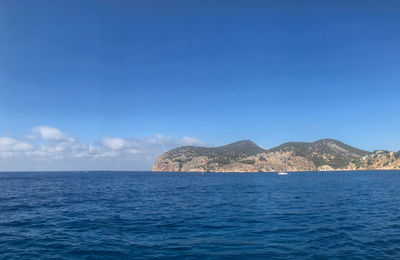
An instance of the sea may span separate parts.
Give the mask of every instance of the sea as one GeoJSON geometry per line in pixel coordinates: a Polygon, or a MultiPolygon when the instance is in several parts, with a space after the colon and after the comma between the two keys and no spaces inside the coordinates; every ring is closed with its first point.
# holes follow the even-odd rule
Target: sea
{"type": "Polygon", "coordinates": [[[0,172],[0,259],[400,259],[400,171],[361,171],[357,172],[305,172],[280,175],[273,173],[178,173],[138,172],[0,172]]]}

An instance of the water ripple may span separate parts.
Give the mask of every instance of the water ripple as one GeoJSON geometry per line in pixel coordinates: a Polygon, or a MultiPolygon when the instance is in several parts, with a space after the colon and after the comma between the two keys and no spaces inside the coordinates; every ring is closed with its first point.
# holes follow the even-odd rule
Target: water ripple
{"type": "Polygon", "coordinates": [[[185,174],[138,172],[43,173],[0,173],[0,259],[160,259],[171,258],[194,259],[345,259],[400,259],[400,172],[375,172],[358,173],[301,173],[279,176],[272,174],[185,174]]]}

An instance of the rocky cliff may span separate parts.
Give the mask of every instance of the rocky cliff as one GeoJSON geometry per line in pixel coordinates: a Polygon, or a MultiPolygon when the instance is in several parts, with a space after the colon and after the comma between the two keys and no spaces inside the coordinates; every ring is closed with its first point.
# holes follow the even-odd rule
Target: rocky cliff
{"type": "Polygon", "coordinates": [[[375,151],[370,153],[366,156],[353,160],[346,169],[353,170],[389,170],[400,169],[400,152],[380,151],[375,151]]]}
{"type": "Polygon", "coordinates": [[[355,148],[333,139],[324,139],[312,143],[300,142],[296,142],[286,143],[274,148],[267,150],[260,147],[248,140],[236,142],[228,145],[212,148],[188,146],[177,148],[169,151],[159,156],[153,166],[153,171],[182,172],[265,172],[288,171],[322,171],[345,170],[388,169],[400,169],[400,152],[397,153],[384,151],[378,151],[371,153],[355,148]]]}

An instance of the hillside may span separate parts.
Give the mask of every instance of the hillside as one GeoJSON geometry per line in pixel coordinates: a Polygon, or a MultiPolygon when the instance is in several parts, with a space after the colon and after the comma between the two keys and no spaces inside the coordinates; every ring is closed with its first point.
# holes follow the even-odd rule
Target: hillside
{"type": "Polygon", "coordinates": [[[201,172],[205,171],[214,172],[255,172],[294,171],[309,171],[346,170],[379,169],[396,169],[400,167],[399,153],[387,152],[377,152],[371,153],[353,147],[336,140],[330,139],[323,139],[312,143],[304,142],[289,142],[268,150],[261,148],[251,141],[247,140],[213,148],[186,146],[171,150],[159,156],[153,166],[153,171],[164,171],[201,172]]]}

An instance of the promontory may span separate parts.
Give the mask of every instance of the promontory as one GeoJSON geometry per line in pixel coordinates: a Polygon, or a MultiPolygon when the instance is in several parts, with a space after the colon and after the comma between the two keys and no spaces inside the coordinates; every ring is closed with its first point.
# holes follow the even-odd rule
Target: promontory
{"type": "Polygon", "coordinates": [[[370,152],[355,148],[336,140],[330,139],[323,139],[315,142],[292,142],[286,143],[271,149],[263,149],[251,141],[247,140],[241,141],[226,145],[217,147],[207,147],[185,146],[173,149],[160,155],[155,162],[152,169],[154,171],[169,172],[269,172],[292,171],[334,171],[357,170],[389,170],[400,169],[400,152],[393,152],[382,150],[370,152]]]}

